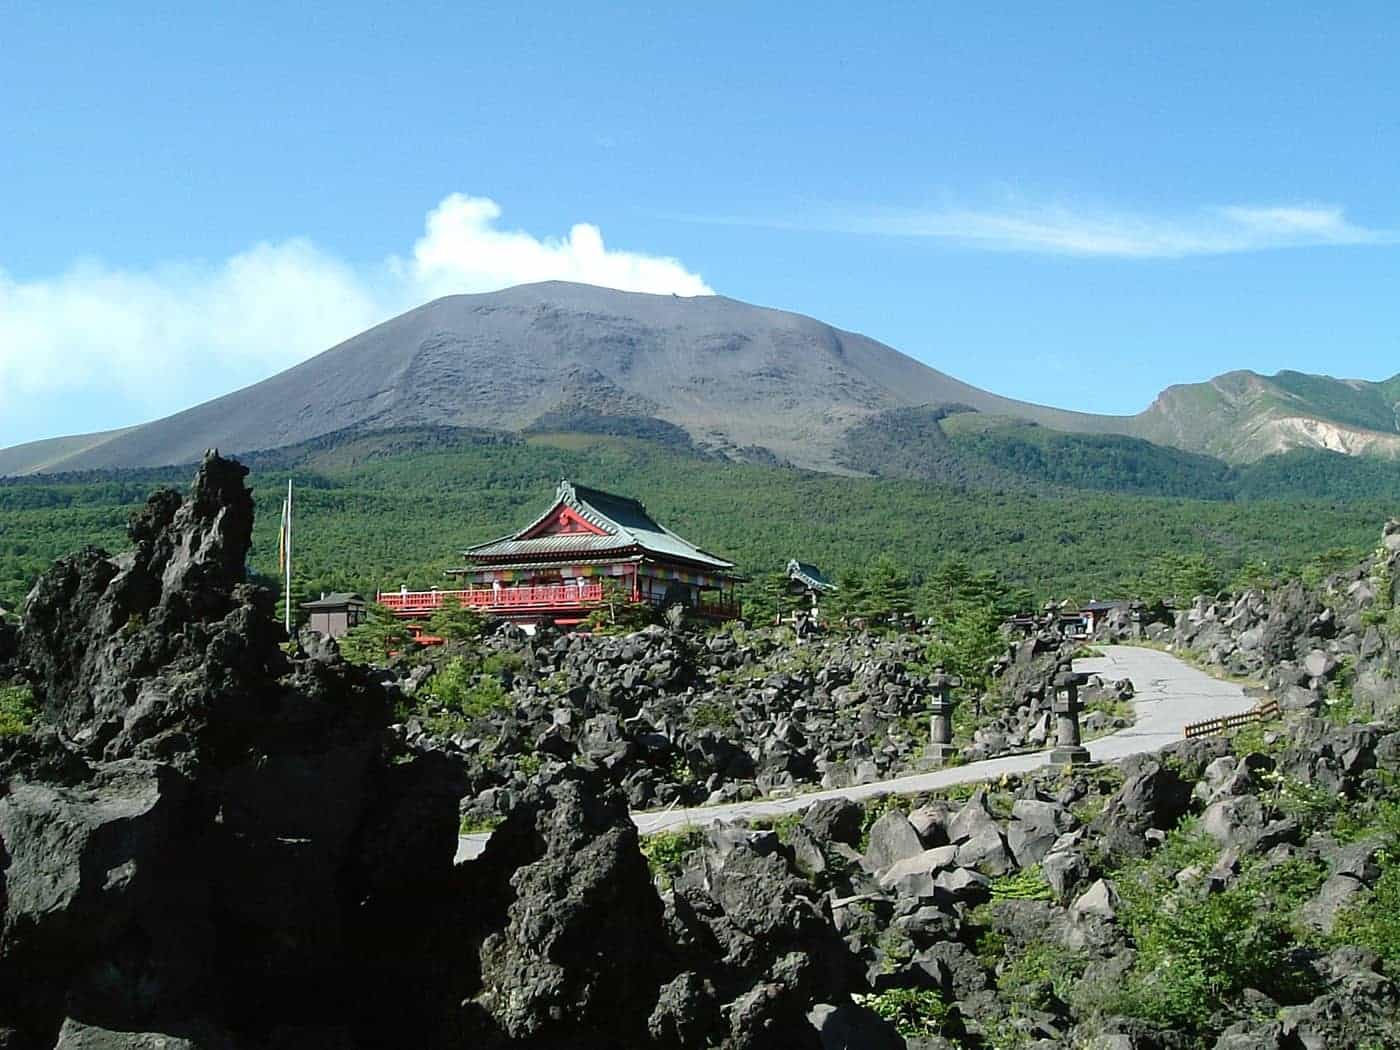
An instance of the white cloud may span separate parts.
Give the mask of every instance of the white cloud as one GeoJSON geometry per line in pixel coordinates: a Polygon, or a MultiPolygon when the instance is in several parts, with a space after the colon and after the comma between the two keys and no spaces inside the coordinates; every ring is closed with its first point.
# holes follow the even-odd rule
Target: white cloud
{"type": "Polygon", "coordinates": [[[606,249],[600,229],[592,224],[574,224],[566,238],[540,240],[525,232],[499,230],[495,226],[502,209],[491,199],[452,194],[428,215],[425,235],[415,244],[411,267],[399,264],[419,287],[446,294],[447,290],[484,291],[515,284],[549,280],[575,281],[633,291],[695,295],[713,294],[707,283],[674,259],[606,249]]]}
{"type": "Polygon", "coordinates": [[[1149,259],[1228,254],[1313,246],[1395,243],[1396,233],[1359,226],[1348,220],[1342,208],[1330,205],[1232,206],[1202,208],[1192,212],[1164,215],[1014,199],[996,207],[945,206],[920,209],[891,208],[836,210],[810,221],[755,221],[735,217],[704,221],[857,234],[938,239],[986,250],[1076,256],[1149,259]]]}
{"type": "Polygon", "coordinates": [[[98,262],[81,262],[55,277],[19,281],[0,270],[0,445],[51,434],[8,434],[3,425],[5,410],[43,398],[61,407],[64,393],[103,394],[113,402],[112,419],[67,422],[55,411],[54,433],[99,429],[175,411],[285,368],[412,306],[443,294],[489,291],[523,283],[558,279],[637,291],[689,295],[712,294],[706,283],[676,260],[607,248],[596,225],[576,224],[564,238],[538,238],[526,232],[498,229],[502,209],[492,200],[453,193],[428,214],[425,231],[407,259],[392,255],[374,267],[352,267],[301,239],[259,245],[217,264],[182,262],[142,271],[116,269],[98,262]]]}

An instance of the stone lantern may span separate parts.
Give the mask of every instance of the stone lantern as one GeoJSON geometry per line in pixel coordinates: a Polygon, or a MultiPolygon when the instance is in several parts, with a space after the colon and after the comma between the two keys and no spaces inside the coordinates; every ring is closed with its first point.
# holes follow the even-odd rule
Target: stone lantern
{"type": "Polygon", "coordinates": [[[1057,745],[1051,752],[1049,761],[1052,765],[1067,766],[1091,762],[1088,750],[1082,746],[1079,719],[1080,707],[1079,688],[1088,682],[1088,674],[1073,671],[1071,661],[1065,661],[1060,664],[1058,672],[1053,680],[1054,696],[1054,710],[1057,721],[1057,745]]]}
{"type": "Polygon", "coordinates": [[[1130,613],[1132,625],[1132,634],[1135,639],[1140,639],[1144,637],[1146,624],[1148,617],[1146,604],[1140,600],[1134,600],[1130,606],[1130,613]]]}
{"type": "Polygon", "coordinates": [[[931,714],[931,741],[926,753],[933,762],[940,765],[946,764],[958,751],[952,744],[953,732],[953,715],[956,704],[952,694],[954,689],[961,687],[963,681],[959,676],[946,674],[944,669],[940,664],[929,681],[932,697],[929,707],[931,714]]]}

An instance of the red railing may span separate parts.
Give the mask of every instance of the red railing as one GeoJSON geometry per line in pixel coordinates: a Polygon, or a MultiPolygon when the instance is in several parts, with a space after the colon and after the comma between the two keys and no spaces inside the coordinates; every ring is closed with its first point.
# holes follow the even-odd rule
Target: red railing
{"type": "Polygon", "coordinates": [[[452,605],[487,610],[535,609],[565,607],[582,607],[599,603],[603,597],[602,582],[586,582],[579,586],[560,584],[537,586],[504,586],[499,589],[485,588],[399,592],[381,592],[377,597],[378,603],[401,615],[415,615],[433,612],[452,605]]]}
{"type": "MultiPolygon", "coordinates": [[[[599,581],[579,585],[553,584],[538,586],[504,586],[500,588],[474,588],[462,590],[447,590],[380,592],[375,599],[378,603],[405,618],[427,615],[454,604],[489,612],[528,611],[552,609],[580,609],[600,605],[603,601],[603,584],[599,581]]],[[[720,619],[737,618],[742,610],[738,601],[700,601],[692,610],[698,615],[720,619]]]]}

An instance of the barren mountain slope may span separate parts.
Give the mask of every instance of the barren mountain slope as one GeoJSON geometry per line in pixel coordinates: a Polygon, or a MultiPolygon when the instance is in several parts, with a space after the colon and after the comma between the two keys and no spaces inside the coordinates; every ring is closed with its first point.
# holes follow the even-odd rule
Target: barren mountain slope
{"type": "Polygon", "coordinates": [[[757,445],[801,466],[830,470],[847,427],[885,409],[949,401],[1072,430],[1122,431],[1129,420],[1076,414],[1004,399],[953,379],[873,340],[798,315],[718,297],[685,298],[621,292],[576,284],[546,283],[486,294],[443,298],[401,315],[263,382],[55,459],[48,448],[37,458],[31,445],[0,452],[0,473],[20,473],[37,468],[66,470],[193,461],[209,446],[232,452],[280,447],[347,427],[375,428],[428,423],[522,430],[544,417],[555,425],[580,409],[607,416],[657,418],[682,427],[702,446],[728,451],[757,445]]]}
{"type": "MultiPolygon", "coordinates": [[[[1203,383],[1170,387],[1138,416],[1097,416],[1013,401],[963,383],[882,344],[804,316],[717,297],[657,296],[555,282],[437,300],[396,317],[263,382],[154,422],[120,431],[43,441],[0,451],[0,474],[194,462],[211,446],[231,453],[280,448],[337,431],[424,425],[467,426],[500,430],[596,430],[685,441],[728,455],[770,457],[820,471],[866,470],[848,444],[849,431],[863,423],[899,437],[913,407],[960,405],[1065,431],[1129,435],[1238,463],[1299,447],[1400,458],[1400,377],[1379,384],[1286,372],[1270,377],[1235,371],[1203,383]]],[[[905,458],[933,455],[937,450],[920,446],[901,450],[905,458]]]]}

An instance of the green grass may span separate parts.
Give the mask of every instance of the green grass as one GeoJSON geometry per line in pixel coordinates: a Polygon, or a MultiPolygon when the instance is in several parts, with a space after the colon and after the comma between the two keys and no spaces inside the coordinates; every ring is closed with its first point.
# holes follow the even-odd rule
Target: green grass
{"type": "Polygon", "coordinates": [[[1053,891],[1046,881],[1039,865],[1032,865],[1017,872],[994,879],[991,884],[991,895],[993,900],[1053,900],[1053,891]]]}
{"type": "Polygon", "coordinates": [[[495,830],[502,823],[503,817],[494,815],[485,817],[477,816],[463,816],[459,823],[459,835],[465,835],[488,833],[495,830]]]}

